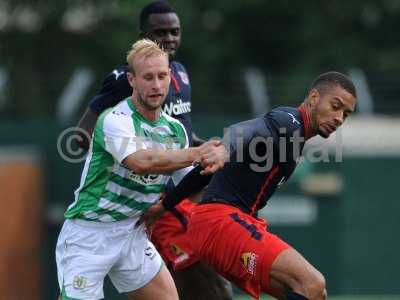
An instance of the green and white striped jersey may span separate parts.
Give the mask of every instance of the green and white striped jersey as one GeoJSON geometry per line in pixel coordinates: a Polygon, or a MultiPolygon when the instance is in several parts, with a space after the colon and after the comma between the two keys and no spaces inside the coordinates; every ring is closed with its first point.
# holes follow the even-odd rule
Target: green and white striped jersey
{"type": "Polygon", "coordinates": [[[141,149],[179,149],[188,147],[188,138],[184,126],[178,121],[163,112],[158,120],[153,122],[145,119],[135,108],[130,96],[114,107],[107,110],[99,116],[94,130],[91,144],[82,174],[79,188],[75,192],[75,200],[68,208],[65,214],[65,218],[75,218],[103,222],[110,222],[122,220],[128,218],[138,218],[145,210],[159,199],[160,193],[164,191],[167,182],[171,176],[157,174],[140,176],[123,166],[121,162],[129,155],[141,149]]]}

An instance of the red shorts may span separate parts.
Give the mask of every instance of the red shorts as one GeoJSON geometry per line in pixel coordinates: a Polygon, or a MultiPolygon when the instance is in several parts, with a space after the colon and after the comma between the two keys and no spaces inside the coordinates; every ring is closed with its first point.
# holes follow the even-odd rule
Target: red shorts
{"type": "Polygon", "coordinates": [[[154,225],[151,236],[151,240],[168,266],[173,268],[173,270],[178,271],[193,264],[199,260],[198,256],[192,251],[189,241],[189,237],[187,233],[187,224],[192,208],[196,206],[196,204],[190,201],[185,199],[175,207],[176,213],[169,212],[165,213],[154,225]]]}
{"type": "Polygon", "coordinates": [[[212,204],[201,204],[192,209],[192,213],[188,229],[188,233],[191,238],[191,244],[194,250],[201,260],[214,267],[217,272],[252,296],[258,299],[261,291],[268,293],[272,292],[270,286],[270,273],[272,265],[277,256],[283,251],[291,247],[275,235],[268,232],[266,221],[255,218],[243,212],[237,208],[229,205],[214,203],[212,204]]]}

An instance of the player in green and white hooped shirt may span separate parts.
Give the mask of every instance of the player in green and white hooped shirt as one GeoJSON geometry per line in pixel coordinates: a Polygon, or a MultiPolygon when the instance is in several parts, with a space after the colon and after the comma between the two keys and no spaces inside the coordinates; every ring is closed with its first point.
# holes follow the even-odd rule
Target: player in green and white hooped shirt
{"type": "Polygon", "coordinates": [[[92,146],[89,151],[80,186],[77,190],[75,196],[76,200],[69,208],[65,214],[66,218],[76,218],[101,222],[119,221],[128,218],[139,218],[142,212],[157,201],[170,176],[166,174],[154,174],[140,175],[121,163],[130,154],[143,150],[163,151],[167,149],[180,149],[187,148],[187,139],[184,127],[179,122],[162,112],[158,120],[152,121],[147,120],[136,108],[130,97],[116,106],[104,112],[97,121],[94,132],[92,146]]]}
{"type": "MultiPolygon", "coordinates": [[[[147,40],[140,40],[133,45],[127,57],[130,70],[128,77],[129,82],[133,88],[133,95],[102,114],[96,124],[91,145],[82,175],[80,186],[75,193],[75,201],[68,209],[65,215],[67,219],[59,236],[56,253],[58,276],[62,299],[103,299],[103,278],[108,274],[118,291],[127,294],[128,298],[141,300],[154,299],[178,300],[178,297],[174,283],[168,270],[162,264],[161,258],[146,236],[143,225],[134,227],[140,216],[148,207],[157,202],[171,174],[177,180],[183,172],[182,168],[189,167],[196,161],[203,161],[202,157],[219,153],[223,148],[216,142],[209,142],[195,148],[188,148],[188,141],[184,127],[176,120],[162,113],[161,106],[167,94],[170,81],[170,71],[168,65],[168,56],[154,42],[147,40]]],[[[216,171],[215,163],[202,166],[207,170],[216,171]]]]}

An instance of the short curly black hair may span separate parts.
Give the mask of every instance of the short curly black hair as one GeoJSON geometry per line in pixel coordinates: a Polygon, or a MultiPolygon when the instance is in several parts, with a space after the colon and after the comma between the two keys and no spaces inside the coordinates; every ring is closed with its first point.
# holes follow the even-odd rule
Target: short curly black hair
{"type": "Polygon", "coordinates": [[[143,8],[140,13],[139,22],[139,27],[141,31],[145,31],[146,29],[148,19],[151,14],[173,13],[176,13],[175,9],[166,1],[154,1],[144,7],[143,8]]]}

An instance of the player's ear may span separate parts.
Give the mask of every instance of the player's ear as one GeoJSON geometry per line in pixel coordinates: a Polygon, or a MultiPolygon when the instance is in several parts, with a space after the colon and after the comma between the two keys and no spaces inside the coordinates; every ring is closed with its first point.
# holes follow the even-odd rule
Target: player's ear
{"type": "Polygon", "coordinates": [[[314,107],[318,103],[320,98],[320,94],[318,90],[317,89],[313,89],[309,92],[308,99],[308,100],[311,106],[314,107]]]}
{"type": "Polygon", "coordinates": [[[127,74],[127,78],[130,85],[134,90],[135,87],[135,78],[134,74],[133,74],[129,71],[127,74]]]}

